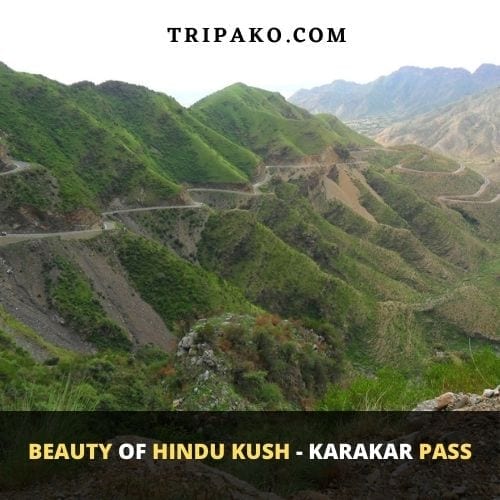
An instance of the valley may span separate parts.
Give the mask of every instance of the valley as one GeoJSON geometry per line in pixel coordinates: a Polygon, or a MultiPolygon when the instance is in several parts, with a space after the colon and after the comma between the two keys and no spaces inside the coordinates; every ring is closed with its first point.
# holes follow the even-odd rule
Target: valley
{"type": "Polygon", "coordinates": [[[0,97],[11,106],[0,113],[5,168],[0,175],[0,281],[0,321],[2,405],[15,409],[229,409],[405,408],[444,389],[478,391],[486,382],[471,370],[479,360],[489,367],[486,377],[497,378],[500,313],[498,290],[500,191],[495,180],[453,160],[417,146],[380,147],[331,116],[311,114],[287,102],[278,94],[236,83],[185,109],[167,96],[119,82],[67,86],[2,68],[0,97]],[[367,388],[364,408],[360,407],[356,392],[360,386],[367,388]]]}

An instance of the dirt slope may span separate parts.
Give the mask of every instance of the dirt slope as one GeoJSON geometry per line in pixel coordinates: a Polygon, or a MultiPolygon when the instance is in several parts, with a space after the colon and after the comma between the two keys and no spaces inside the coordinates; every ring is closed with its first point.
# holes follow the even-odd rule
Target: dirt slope
{"type": "MultiPolygon", "coordinates": [[[[56,346],[86,354],[95,350],[63,321],[51,307],[46,287],[46,266],[57,256],[61,256],[69,260],[83,271],[92,284],[95,294],[108,316],[126,330],[135,345],[152,343],[167,350],[172,350],[175,346],[174,338],[155,311],[145,302],[126,280],[126,275],[118,264],[109,262],[84,242],[76,241],[66,242],[55,239],[26,242],[8,246],[0,249],[0,303],[11,315],[37,332],[46,340],[56,346]]],[[[38,358],[43,357],[42,353],[38,352],[35,346],[22,345],[38,358]]]]}

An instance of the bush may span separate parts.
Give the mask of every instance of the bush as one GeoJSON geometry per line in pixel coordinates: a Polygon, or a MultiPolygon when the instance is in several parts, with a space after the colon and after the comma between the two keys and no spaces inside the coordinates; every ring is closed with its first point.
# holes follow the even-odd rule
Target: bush
{"type": "Polygon", "coordinates": [[[213,344],[217,333],[215,327],[211,323],[207,322],[201,328],[197,330],[197,338],[196,336],[197,343],[204,343],[213,344]]]}

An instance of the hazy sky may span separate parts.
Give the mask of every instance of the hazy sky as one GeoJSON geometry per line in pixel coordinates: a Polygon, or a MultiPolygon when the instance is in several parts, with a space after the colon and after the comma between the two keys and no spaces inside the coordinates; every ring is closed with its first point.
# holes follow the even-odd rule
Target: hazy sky
{"type": "Polygon", "coordinates": [[[421,0],[417,2],[389,0],[307,0],[295,1],[249,0],[244,2],[235,0],[108,1],[82,0],[2,0],[0,6],[0,60],[16,70],[42,74],[65,83],[87,80],[98,82],[113,79],[142,84],[175,97],[185,105],[209,93],[237,81],[281,92],[287,96],[299,88],[324,84],[339,78],[363,82],[391,72],[404,65],[464,67],[472,71],[483,62],[500,64],[500,2],[496,0],[421,0]],[[167,26],[279,27],[284,31],[296,26],[345,27],[347,43],[343,44],[192,44],[170,44],[166,32],[167,26]]]}

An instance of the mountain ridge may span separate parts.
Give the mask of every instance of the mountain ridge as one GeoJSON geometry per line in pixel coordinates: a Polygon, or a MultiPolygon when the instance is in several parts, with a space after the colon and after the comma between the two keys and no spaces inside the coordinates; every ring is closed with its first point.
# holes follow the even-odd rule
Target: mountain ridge
{"type": "Polygon", "coordinates": [[[352,120],[365,118],[384,117],[391,119],[395,116],[399,119],[429,110],[434,106],[443,105],[465,96],[488,88],[500,84],[500,67],[492,64],[482,64],[473,72],[460,68],[448,68],[444,67],[424,68],[413,66],[404,66],[393,72],[365,84],[360,84],[343,80],[335,80],[331,83],[309,89],[302,89],[290,97],[290,101],[307,109],[312,112],[326,112],[334,114],[343,119],[352,120]]]}
{"type": "Polygon", "coordinates": [[[410,120],[396,123],[381,131],[376,137],[377,141],[385,145],[396,145],[406,143],[414,143],[454,157],[469,159],[491,160],[500,157],[500,85],[498,87],[470,96],[425,114],[416,116],[410,120]]]}

